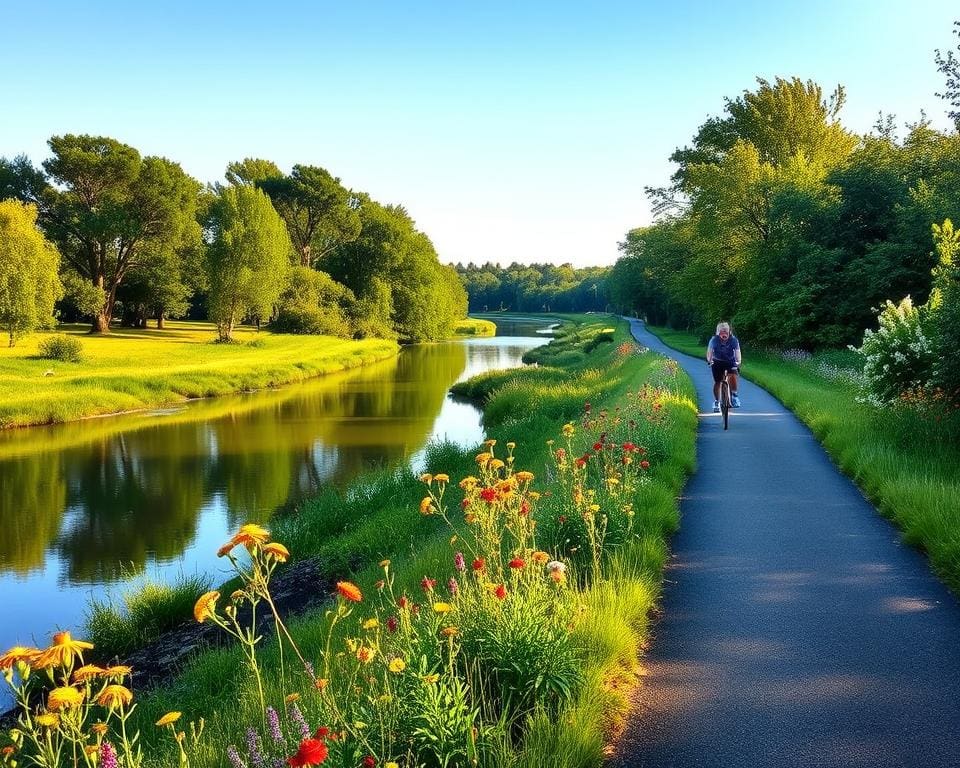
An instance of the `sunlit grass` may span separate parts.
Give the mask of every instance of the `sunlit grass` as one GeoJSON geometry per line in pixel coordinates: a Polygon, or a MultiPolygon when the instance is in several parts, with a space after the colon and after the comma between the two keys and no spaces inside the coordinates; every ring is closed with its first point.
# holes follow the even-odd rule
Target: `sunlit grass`
{"type": "Polygon", "coordinates": [[[354,341],[332,337],[271,334],[244,327],[238,331],[236,344],[214,344],[214,327],[204,323],[170,323],[165,330],[118,329],[106,336],[87,336],[85,327],[71,326],[60,330],[82,340],[84,357],[79,364],[40,359],[37,348],[47,334],[33,334],[13,348],[0,348],[0,428],[71,421],[83,417],[168,405],[188,399],[261,389],[352,368],[395,355],[399,349],[395,342],[375,339],[354,341]]]}
{"type": "Polygon", "coordinates": [[[487,319],[469,317],[457,322],[454,329],[454,336],[475,336],[479,337],[494,336],[496,333],[497,327],[495,323],[487,319]]]}

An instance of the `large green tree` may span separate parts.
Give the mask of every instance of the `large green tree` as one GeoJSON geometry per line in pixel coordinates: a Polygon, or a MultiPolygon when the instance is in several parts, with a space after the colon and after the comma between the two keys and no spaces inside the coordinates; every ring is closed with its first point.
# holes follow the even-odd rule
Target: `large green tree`
{"type": "Polygon", "coordinates": [[[35,207],[12,199],[0,201],[0,327],[8,334],[9,346],[13,346],[19,337],[37,328],[52,325],[54,304],[63,292],[58,276],[59,254],[56,249],[43,235],[36,226],[37,213],[35,207]]]}
{"type": "Polygon", "coordinates": [[[255,187],[243,185],[223,188],[211,208],[208,224],[210,238],[206,261],[209,284],[208,309],[210,317],[217,325],[220,340],[230,342],[235,325],[245,317],[268,318],[287,283],[291,245],[284,223],[264,193],[255,187]]]}

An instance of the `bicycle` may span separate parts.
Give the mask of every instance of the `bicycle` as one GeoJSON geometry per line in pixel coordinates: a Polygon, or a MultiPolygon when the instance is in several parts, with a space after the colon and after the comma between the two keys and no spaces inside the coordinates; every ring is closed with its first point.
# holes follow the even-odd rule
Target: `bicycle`
{"type": "Polygon", "coordinates": [[[732,403],[731,392],[728,377],[731,369],[727,369],[724,373],[720,385],[720,405],[723,424],[723,428],[726,432],[729,422],[729,414],[732,407],[732,403]]]}

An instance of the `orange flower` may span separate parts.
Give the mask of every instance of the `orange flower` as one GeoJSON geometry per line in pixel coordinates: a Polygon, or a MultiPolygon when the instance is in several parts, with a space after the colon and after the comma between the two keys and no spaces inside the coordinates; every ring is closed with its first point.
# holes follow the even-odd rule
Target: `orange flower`
{"type": "Polygon", "coordinates": [[[360,646],[356,652],[356,658],[362,663],[367,663],[372,660],[376,653],[374,648],[366,646],[360,646]]]}
{"type": "Polygon", "coordinates": [[[182,713],[177,711],[171,711],[162,716],[156,723],[155,726],[161,727],[172,724],[179,720],[182,713]]]}
{"type": "Polygon", "coordinates": [[[93,734],[99,736],[103,736],[108,732],[109,728],[107,724],[103,722],[99,722],[92,725],[90,729],[93,734]]]}
{"type": "Polygon", "coordinates": [[[532,561],[537,564],[542,565],[549,561],[550,557],[547,552],[539,551],[535,551],[531,556],[532,561]]]}
{"type": "Polygon", "coordinates": [[[528,471],[518,471],[514,476],[518,482],[523,483],[528,483],[534,480],[534,474],[528,471]]]}
{"type": "Polygon", "coordinates": [[[70,632],[65,631],[56,633],[53,637],[53,642],[51,646],[42,652],[35,662],[38,668],[46,668],[58,666],[69,667],[73,662],[75,656],[82,660],[82,651],[94,648],[92,643],[72,639],[70,632]]]}
{"type": "Polygon", "coordinates": [[[315,680],[314,685],[317,690],[322,691],[328,686],[329,680],[325,678],[319,678],[315,680]]]}
{"type": "Polygon", "coordinates": [[[277,561],[282,563],[287,561],[291,555],[285,546],[277,542],[272,542],[265,545],[263,549],[265,554],[273,556],[277,561]]]}
{"type": "Polygon", "coordinates": [[[236,544],[242,544],[250,548],[256,545],[264,545],[269,539],[269,532],[261,526],[254,524],[244,524],[239,531],[231,540],[236,544]]]}
{"type": "Polygon", "coordinates": [[[20,646],[14,646],[5,652],[0,658],[0,670],[5,670],[11,668],[18,663],[23,662],[31,664],[42,654],[41,650],[36,648],[20,646]]]}
{"type": "Polygon", "coordinates": [[[107,677],[116,677],[121,678],[130,675],[132,671],[132,667],[125,665],[113,665],[105,669],[104,674],[107,677]]]}
{"type": "Polygon", "coordinates": [[[449,626],[441,629],[441,635],[445,637],[452,637],[458,634],[459,631],[457,627],[449,626]]]}
{"type": "Polygon", "coordinates": [[[438,473],[434,479],[439,483],[449,483],[449,475],[445,473],[438,473]]]}
{"type": "Polygon", "coordinates": [[[74,683],[81,683],[93,678],[101,676],[105,674],[106,670],[98,665],[88,664],[80,667],[73,672],[72,678],[74,683]]]}
{"type": "Polygon", "coordinates": [[[341,582],[337,582],[336,587],[338,594],[346,600],[353,602],[362,602],[362,595],[361,591],[357,586],[350,582],[343,581],[341,582]]]}
{"type": "Polygon", "coordinates": [[[199,623],[204,623],[206,619],[215,615],[216,607],[216,603],[220,597],[220,591],[213,590],[205,593],[196,601],[194,608],[194,614],[195,620],[199,623]]]}
{"type": "Polygon", "coordinates": [[[48,695],[47,708],[52,712],[57,712],[63,709],[68,709],[80,706],[84,698],[84,693],[75,688],[68,686],[61,686],[51,690],[48,695]]]}
{"type": "Polygon", "coordinates": [[[230,553],[233,549],[237,545],[235,541],[231,540],[225,544],[220,547],[217,552],[217,557],[223,557],[230,553]]]}
{"type": "Polygon", "coordinates": [[[494,591],[495,596],[500,600],[504,600],[507,595],[507,591],[505,585],[501,583],[496,588],[494,591]]]}
{"type": "Polygon", "coordinates": [[[122,708],[128,705],[132,702],[133,696],[132,692],[124,686],[117,684],[111,684],[106,687],[96,700],[99,705],[109,709],[122,708]]]}
{"type": "Polygon", "coordinates": [[[516,557],[509,561],[509,567],[512,569],[518,570],[525,567],[525,562],[522,558],[516,557]]]}
{"type": "Polygon", "coordinates": [[[432,500],[430,496],[426,496],[421,500],[419,508],[422,515],[427,515],[431,514],[432,508],[432,500]]]}

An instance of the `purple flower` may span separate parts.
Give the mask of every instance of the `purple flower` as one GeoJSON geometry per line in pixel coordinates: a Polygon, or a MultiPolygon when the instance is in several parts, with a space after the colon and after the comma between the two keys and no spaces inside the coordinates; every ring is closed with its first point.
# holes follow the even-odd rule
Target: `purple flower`
{"type": "Polygon", "coordinates": [[[100,764],[101,768],[118,768],[118,762],[116,753],[111,743],[107,741],[103,741],[100,745],[99,752],[100,764]]]}
{"type": "Polygon", "coordinates": [[[300,730],[302,739],[309,738],[312,734],[311,728],[307,723],[301,711],[295,702],[290,704],[289,711],[290,717],[300,730]]]}
{"type": "Polygon", "coordinates": [[[227,756],[234,768],[247,768],[236,749],[234,745],[229,745],[226,751],[227,756]]]}
{"type": "Polygon", "coordinates": [[[279,716],[277,712],[272,706],[268,706],[266,710],[267,719],[270,736],[275,742],[280,743],[284,741],[284,739],[280,725],[279,716]]]}
{"type": "Polygon", "coordinates": [[[452,596],[456,596],[459,589],[458,584],[455,578],[451,577],[448,582],[448,590],[452,596]]]}
{"type": "Polygon", "coordinates": [[[314,665],[309,661],[304,661],[304,665],[307,672],[312,681],[316,679],[316,678],[314,665]]]}
{"type": "Polygon", "coordinates": [[[251,727],[246,731],[247,741],[247,745],[248,755],[252,765],[256,768],[264,768],[265,761],[260,749],[259,737],[255,729],[251,727]]]}
{"type": "Polygon", "coordinates": [[[466,570],[466,564],[464,556],[462,552],[456,552],[454,560],[456,569],[462,572],[466,570]]]}

